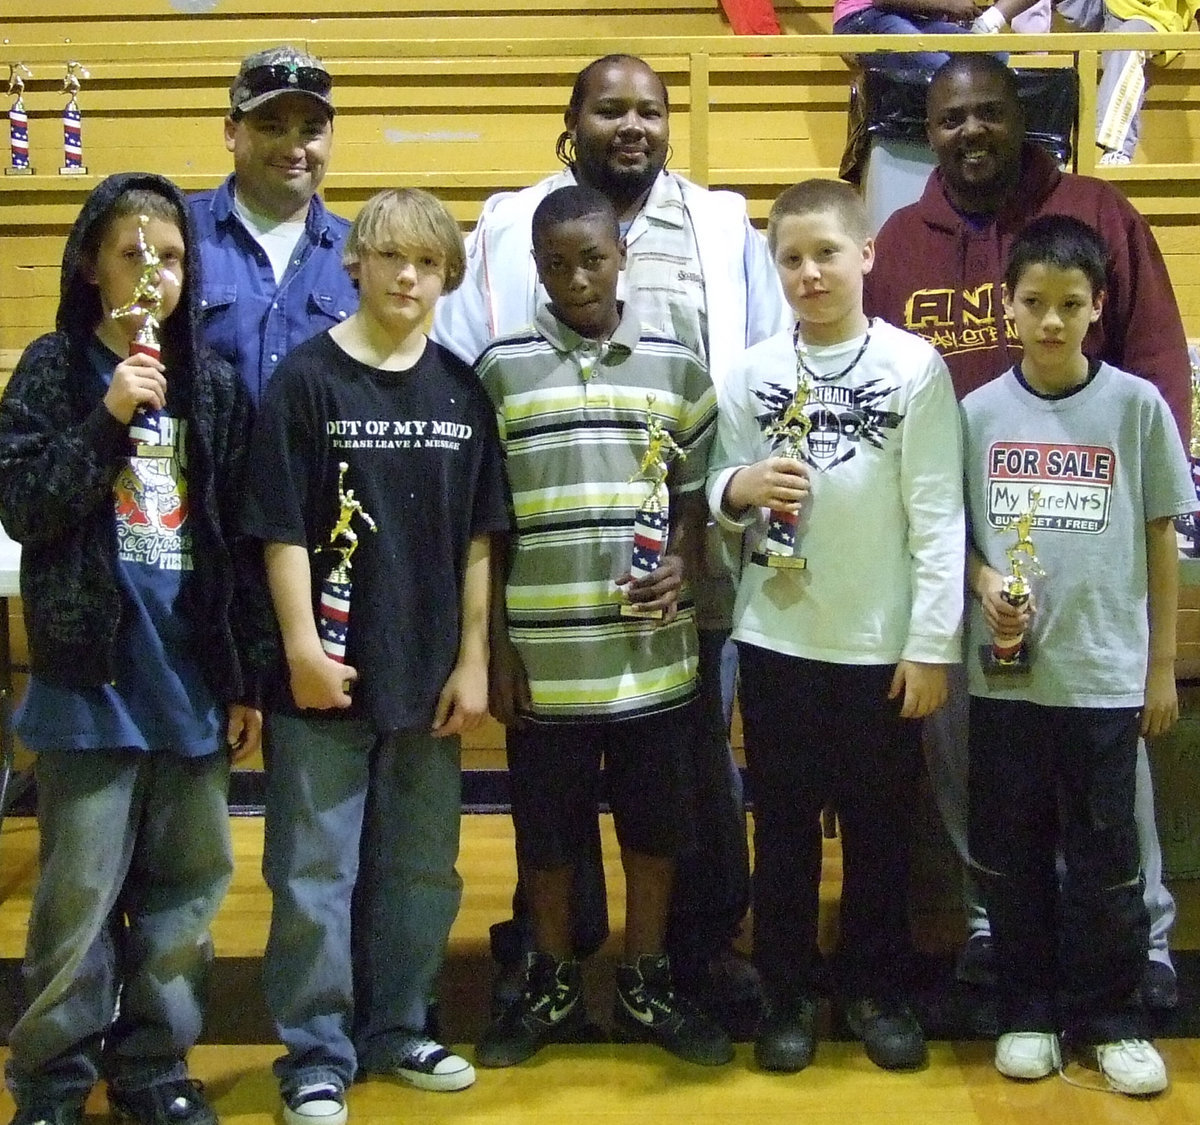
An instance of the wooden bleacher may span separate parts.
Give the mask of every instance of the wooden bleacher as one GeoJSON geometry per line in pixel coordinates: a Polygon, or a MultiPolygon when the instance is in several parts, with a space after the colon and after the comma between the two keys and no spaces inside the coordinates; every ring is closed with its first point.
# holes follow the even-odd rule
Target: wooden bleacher
{"type": "MultiPolygon", "coordinates": [[[[758,223],[782,188],[805,176],[836,176],[845,138],[850,70],[842,55],[879,46],[878,38],[831,36],[831,0],[775,0],[787,36],[743,39],[730,34],[715,0],[654,0],[634,6],[606,0],[480,0],[433,0],[114,0],[107,8],[81,0],[5,0],[0,26],[0,62],[23,62],[34,71],[25,91],[34,177],[0,176],[0,387],[26,343],[54,323],[62,242],[86,194],[105,174],[134,168],[163,172],[188,190],[212,187],[232,168],[221,137],[228,85],[243,55],[274,42],[295,42],[321,57],[335,76],[336,145],[323,193],[333,209],[350,217],[374,191],[390,186],[421,185],[443,198],[466,229],[472,225],[485,198],[497,189],[525,187],[556,167],[553,153],[573,77],[588,60],[613,51],[644,56],[669,83],[673,167],[699,183],[743,191],[758,223]],[[80,91],[87,176],[60,177],[62,80],[67,60],[78,60],[91,73],[80,91]]],[[[1189,337],[1200,337],[1200,48],[1193,36],[989,36],[988,48],[1031,52],[1020,65],[1074,66],[1081,72],[1081,121],[1093,120],[1099,49],[1116,45],[1180,49],[1172,66],[1156,71],[1144,116],[1140,162],[1128,168],[1097,169],[1087,126],[1077,169],[1113,180],[1150,220],[1167,260],[1189,337]]],[[[979,49],[978,37],[922,35],[911,40],[936,49],[979,49]]],[[[490,726],[475,744],[499,746],[499,729],[490,726]]],[[[13,636],[19,654],[23,637],[16,619],[13,636]]]]}
{"type": "MultiPolygon", "coordinates": [[[[613,50],[645,56],[668,81],[672,105],[672,166],[700,183],[743,191],[758,222],[779,190],[805,175],[835,176],[845,137],[850,72],[841,54],[879,44],[870,37],[832,37],[830,0],[778,0],[785,36],[743,39],[730,34],[715,0],[656,0],[633,6],[598,0],[567,5],[558,0],[486,0],[470,6],[460,0],[220,0],[114,0],[108,11],[82,0],[5,0],[0,62],[23,62],[34,70],[25,93],[34,177],[0,176],[0,385],[23,346],[53,321],[61,244],[86,192],[105,174],[134,167],[163,172],[190,190],[214,185],[231,167],[221,134],[227,87],[241,57],[262,45],[293,40],[324,59],[336,78],[335,152],[324,192],[334,210],[350,216],[375,189],[400,184],[421,185],[443,197],[466,228],[472,224],[484,199],[496,189],[524,187],[555,167],[553,149],[573,76],[586,61],[613,50]],[[63,67],[74,58],[91,72],[80,93],[88,177],[59,177],[63,67]]],[[[1142,164],[1099,172],[1114,181],[1150,219],[1168,261],[1189,336],[1200,336],[1200,277],[1195,250],[1200,223],[1200,49],[1193,37],[1059,35],[989,37],[989,46],[1052,52],[1021,60],[1023,64],[1077,66],[1082,78],[1082,120],[1091,120],[1099,46],[1128,44],[1186,48],[1171,67],[1155,71],[1143,127],[1142,164]]],[[[924,46],[979,47],[977,37],[921,37],[924,46]]],[[[1078,170],[1094,173],[1094,149],[1083,145],[1078,170]]]]}

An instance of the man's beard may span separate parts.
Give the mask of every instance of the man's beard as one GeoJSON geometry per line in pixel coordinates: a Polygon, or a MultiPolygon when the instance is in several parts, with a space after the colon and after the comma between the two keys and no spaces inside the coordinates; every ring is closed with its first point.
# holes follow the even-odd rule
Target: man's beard
{"type": "Polygon", "coordinates": [[[593,161],[576,151],[575,170],[580,181],[605,195],[619,211],[648,193],[664,166],[665,159],[653,158],[645,168],[625,170],[614,169],[605,161],[593,161]]]}

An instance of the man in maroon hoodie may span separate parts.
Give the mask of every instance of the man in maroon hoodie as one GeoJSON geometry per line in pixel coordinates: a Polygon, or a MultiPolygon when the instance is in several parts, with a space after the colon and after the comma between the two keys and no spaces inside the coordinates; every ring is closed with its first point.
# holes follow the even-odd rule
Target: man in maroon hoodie
{"type": "MultiPolygon", "coordinates": [[[[1102,314],[1084,339],[1084,353],[1151,380],[1167,400],[1187,448],[1190,428],[1190,371],[1184,330],[1163,258],[1147,222],[1115,188],[1100,179],[1061,172],[1050,154],[1026,140],[1024,117],[1012,71],[993,55],[958,54],[936,72],[927,97],[927,135],[938,162],[919,201],[892,214],[877,235],[875,267],[865,280],[865,311],[929,339],[946,360],[959,399],[1020,361],[1021,347],[1012,324],[1005,321],[1000,295],[1003,269],[1013,238],[1034,218],[1053,213],[1072,215],[1098,230],[1109,248],[1106,298],[1102,314]]],[[[1143,990],[1147,1004],[1174,1008],[1179,996],[1166,940],[1175,917],[1175,903],[1161,881],[1161,861],[1144,743],[1140,743],[1137,814],[1152,938],[1143,990]]],[[[929,766],[940,810],[954,844],[966,862],[966,690],[963,684],[927,729],[929,766]]],[[[977,983],[987,977],[991,935],[978,893],[968,877],[965,895],[971,936],[959,964],[959,977],[977,983]]]]}

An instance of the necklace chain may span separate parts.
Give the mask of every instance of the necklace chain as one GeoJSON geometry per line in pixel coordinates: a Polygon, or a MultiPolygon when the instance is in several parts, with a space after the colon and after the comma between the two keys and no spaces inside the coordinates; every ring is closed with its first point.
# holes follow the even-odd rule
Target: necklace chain
{"type": "Polygon", "coordinates": [[[799,322],[793,331],[793,342],[797,358],[798,374],[798,383],[800,383],[799,374],[803,373],[811,382],[830,382],[838,380],[851,372],[862,359],[870,340],[871,330],[869,325],[860,347],[848,365],[841,370],[830,374],[820,374],[811,367],[806,359],[807,347],[801,335],[799,322]]]}

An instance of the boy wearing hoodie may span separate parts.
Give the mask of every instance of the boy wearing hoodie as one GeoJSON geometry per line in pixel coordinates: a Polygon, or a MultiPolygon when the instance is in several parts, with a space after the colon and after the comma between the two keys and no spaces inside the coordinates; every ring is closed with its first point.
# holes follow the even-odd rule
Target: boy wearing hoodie
{"type": "Polygon", "coordinates": [[[18,1106],[12,1125],[76,1125],[94,1081],[106,1078],[110,1105],[119,1115],[147,1125],[213,1125],[217,1118],[187,1071],[186,1054],[200,1033],[213,950],[209,928],[232,874],[226,791],[230,762],[259,749],[258,683],[271,655],[273,629],[265,586],[252,545],[234,532],[250,422],[249,395],[232,367],[198,345],[199,290],[191,225],[184,196],[162,176],[134,173],[106,178],[88,197],[66,243],[56,329],[27,346],[0,403],[0,520],[22,547],[21,590],[30,650],[31,677],[16,729],[36,755],[41,870],[30,919],[24,969],[29,1004],[11,1031],[5,1078],[18,1106]],[[152,318],[159,349],[134,341],[152,318]],[[131,444],[130,423],[139,407],[139,443],[131,444]]]}

